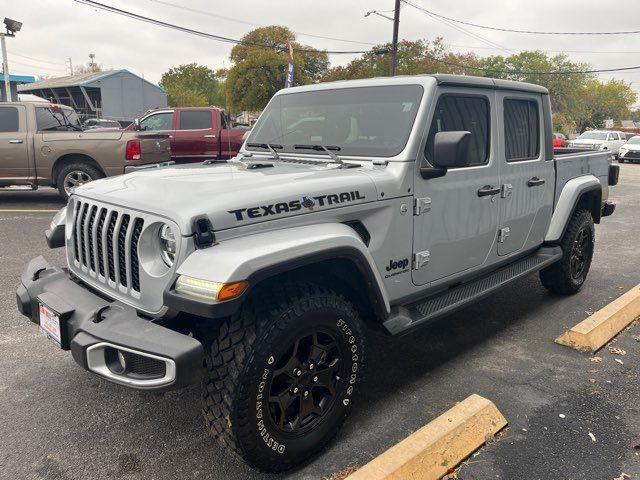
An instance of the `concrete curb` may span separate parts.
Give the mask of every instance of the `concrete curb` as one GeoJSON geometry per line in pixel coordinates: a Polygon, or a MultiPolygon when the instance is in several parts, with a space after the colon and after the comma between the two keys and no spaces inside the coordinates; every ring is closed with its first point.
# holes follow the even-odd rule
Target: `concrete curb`
{"type": "Polygon", "coordinates": [[[625,328],[640,316],[640,284],[633,288],[606,306],[558,337],[555,342],[559,344],[568,346],[579,350],[593,353],[600,349],[625,328]]]}
{"type": "Polygon", "coordinates": [[[348,480],[361,480],[404,479],[437,480],[460,463],[486,442],[487,437],[494,435],[507,425],[507,421],[492,402],[478,395],[473,394],[440,416],[379,456],[345,479],[348,480]]]}

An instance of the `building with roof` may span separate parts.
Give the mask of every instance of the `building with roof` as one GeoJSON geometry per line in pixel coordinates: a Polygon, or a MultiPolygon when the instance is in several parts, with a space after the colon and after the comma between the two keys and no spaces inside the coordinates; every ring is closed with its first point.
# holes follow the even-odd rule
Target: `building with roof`
{"type": "Polygon", "coordinates": [[[108,71],[84,73],[69,76],[46,79],[18,87],[18,92],[33,94],[46,99],[52,102],[67,105],[75,109],[81,119],[92,118],[105,118],[119,121],[123,123],[129,123],[149,109],[167,107],[167,93],[164,89],[125,69],[108,71]]]}
{"type": "MultiPolygon", "coordinates": [[[[18,97],[18,86],[23,84],[27,84],[34,83],[36,79],[32,76],[26,75],[17,75],[11,74],[9,75],[11,94],[11,98],[15,101],[18,97]]],[[[7,101],[7,96],[5,90],[5,78],[3,73],[0,73],[0,101],[7,101]]]]}

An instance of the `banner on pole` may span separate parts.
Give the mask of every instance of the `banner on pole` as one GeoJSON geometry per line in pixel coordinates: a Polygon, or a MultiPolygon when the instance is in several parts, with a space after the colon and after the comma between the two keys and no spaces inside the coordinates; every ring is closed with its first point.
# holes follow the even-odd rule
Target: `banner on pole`
{"type": "Polygon", "coordinates": [[[285,88],[289,88],[293,85],[294,77],[294,64],[293,49],[291,43],[287,42],[287,45],[289,49],[289,59],[287,73],[285,83],[285,88]]]}

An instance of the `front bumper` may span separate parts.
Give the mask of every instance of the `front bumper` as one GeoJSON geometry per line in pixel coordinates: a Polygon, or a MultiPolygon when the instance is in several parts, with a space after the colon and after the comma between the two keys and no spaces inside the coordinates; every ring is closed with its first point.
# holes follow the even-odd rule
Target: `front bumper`
{"type": "Polygon", "coordinates": [[[140,317],[135,309],[121,302],[106,299],[73,281],[66,270],[51,266],[40,256],[29,262],[24,271],[16,294],[19,311],[33,322],[39,325],[39,304],[43,303],[59,314],[61,325],[61,347],[65,350],[70,350],[75,361],[83,368],[99,375],[110,381],[133,388],[148,390],[162,390],[179,387],[197,382],[200,378],[203,355],[203,347],[199,341],[140,317]],[[137,368],[133,371],[112,369],[112,356],[121,354],[137,368]]]}

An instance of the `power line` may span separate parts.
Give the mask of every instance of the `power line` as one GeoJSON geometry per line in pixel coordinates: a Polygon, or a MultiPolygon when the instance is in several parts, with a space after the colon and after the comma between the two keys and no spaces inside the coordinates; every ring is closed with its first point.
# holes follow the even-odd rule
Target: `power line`
{"type": "Polygon", "coordinates": [[[403,2],[412,7],[434,16],[453,22],[469,26],[485,29],[504,32],[526,34],[549,35],[617,35],[640,34],[640,30],[622,31],[596,32],[580,32],[558,31],[537,31],[529,30],[513,29],[489,26],[474,23],[460,20],[445,16],[429,10],[421,6],[415,4],[408,0],[402,0],[403,2]]]}
{"type": "MultiPolygon", "coordinates": [[[[591,50],[558,50],[540,49],[538,50],[544,53],[576,53],[599,54],[640,54],[640,51],[613,51],[591,50]]],[[[482,46],[476,45],[469,45],[451,44],[447,43],[448,46],[458,48],[477,49],[496,50],[500,50],[495,47],[482,46]]]]}
{"type": "MultiPolygon", "coordinates": [[[[263,25],[257,23],[221,15],[206,11],[184,6],[161,0],[148,0],[148,1],[194,13],[237,23],[255,27],[262,27],[263,25]]],[[[366,42],[335,37],[326,36],[315,34],[296,31],[292,31],[297,35],[321,39],[336,41],[354,44],[367,45],[374,46],[374,43],[366,42]]]]}
{"type": "Polygon", "coordinates": [[[449,21],[430,14],[427,12],[423,12],[432,18],[441,22],[460,32],[479,40],[488,45],[494,48],[498,49],[507,53],[513,53],[513,51],[497,43],[487,39],[473,32],[471,32],[449,21]]]}
{"type": "Polygon", "coordinates": [[[41,70],[56,71],[66,71],[66,69],[64,69],[52,67],[44,66],[46,67],[31,64],[29,63],[22,62],[15,60],[12,59],[11,62],[12,64],[16,64],[41,70]]]}
{"type": "Polygon", "coordinates": [[[44,63],[54,65],[59,65],[57,66],[63,65],[62,63],[58,62],[52,62],[50,61],[37,58],[28,56],[21,54],[11,53],[12,56],[23,58],[40,63],[44,63]]]}
{"type": "Polygon", "coordinates": [[[478,71],[489,73],[520,75],[561,75],[584,74],[593,74],[613,72],[619,72],[636,70],[640,70],[640,65],[636,66],[613,68],[582,70],[568,70],[546,71],[530,71],[508,70],[495,69],[483,67],[477,67],[444,60],[428,55],[424,55],[431,60],[447,65],[452,66],[467,70],[478,71]]]}
{"type": "MultiPolygon", "coordinates": [[[[226,43],[248,46],[252,46],[280,51],[285,51],[285,47],[241,40],[214,34],[208,33],[147,17],[131,12],[91,0],[73,0],[76,2],[91,6],[106,11],[155,25],[180,31],[205,38],[226,43]]],[[[308,49],[302,49],[298,48],[297,52],[314,53],[341,54],[360,54],[369,53],[371,50],[345,51],[335,51],[308,49]]]]}

